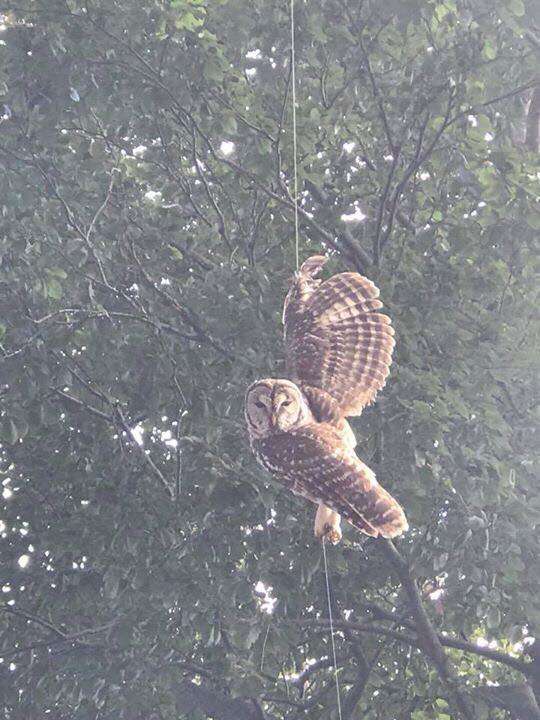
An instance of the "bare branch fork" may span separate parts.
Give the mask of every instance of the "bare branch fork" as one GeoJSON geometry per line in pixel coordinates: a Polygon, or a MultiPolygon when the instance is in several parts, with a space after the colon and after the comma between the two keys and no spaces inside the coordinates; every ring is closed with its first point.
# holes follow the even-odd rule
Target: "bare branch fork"
{"type": "Polygon", "coordinates": [[[176,499],[174,484],[168,481],[162,472],[145,449],[134,440],[132,431],[124,415],[119,402],[110,398],[104,393],[96,389],[68,364],[67,366],[69,371],[77,381],[93,395],[97,397],[110,408],[109,414],[94,407],[88,403],[57,388],[52,391],[69,404],[84,410],[114,426],[119,426],[131,441],[133,446],[160,482],[172,500],[176,499]]]}
{"type": "Polygon", "coordinates": [[[26,610],[4,604],[0,607],[0,611],[10,614],[37,625],[52,634],[48,639],[36,641],[30,645],[13,648],[12,650],[2,651],[2,657],[10,657],[39,648],[47,648],[62,643],[87,648],[100,648],[101,644],[90,643],[82,639],[86,636],[96,634],[109,629],[115,624],[115,620],[103,625],[72,632],[67,632],[61,629],[45,618],[39,616],[26,610]]]}
{"type": "MultiPolygon", "coordinates": [[[[488,660],[502,664],[516,670],[529,677],[534,673],[533,663],[526,662],[502,652],[479,646],[474,643],[443,635],[438,632],[437,637],[442,646],[484,657],[488,660]]],[[[411,629],[415,634],[414,636],[403,632],[367,622],[334,621],[334,627],[351,633],[356,632],[387,637],[423,651],[424,647],[417,635],[415,626],[411,623],[399,623],[393,618],[395,624],[402,624],[411,629]]],[[[328,628],[329,624],[326,619],[306,620],[297,620],[297,623],[303,626],[328,628]]]]}

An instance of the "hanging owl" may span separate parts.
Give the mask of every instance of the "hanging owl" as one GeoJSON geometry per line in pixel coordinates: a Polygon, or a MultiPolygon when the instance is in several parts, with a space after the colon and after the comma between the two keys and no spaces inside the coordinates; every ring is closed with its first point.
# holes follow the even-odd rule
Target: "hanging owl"
{"type": "Polygon", "coordinates": [[[394,332],[388,316],[380,313],[379,291],[371,281],[357,273],[349,272],[338,274],[325,281],[316,278],[328,258],[314,255],[306,260],[296,274],[285,301],[283,315],[287,379],[263,379],[252,384],[246,393],[245,412],[251,447],[259,463],[292,492],[317,504],[314,532],[317,538],[336,543],[341,539],[340,516],[366,535],[393,538],[408,530],[407,520],[398,502],[377,482],[374,472],[358,458],[355,452],[356,438],[346,418],[360,415],[364,407],[372,403],[388,377],[394,343],[394,332]]]}

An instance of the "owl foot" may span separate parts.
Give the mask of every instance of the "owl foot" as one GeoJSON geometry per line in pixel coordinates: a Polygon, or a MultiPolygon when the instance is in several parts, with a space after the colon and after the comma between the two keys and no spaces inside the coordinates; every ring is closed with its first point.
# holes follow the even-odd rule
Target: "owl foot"
{"type": "Polygon", "coordinates": [[[321,541],[324,539],[328,541],[332,544],[336,544],[342,539],[342,533],[340,527],[341,518],[339,514],[322,504],[319,504],[315,518],[314,531],[315,537],[321,541]]]}
{"type": "Polygon", "coordinates": [[[327,524],[325,527],[327,530],[325,534],[322,539],[329,541],[333,546],[339,543],[342,537],[341,529],[337,528],[333,528],[327,524]]]}

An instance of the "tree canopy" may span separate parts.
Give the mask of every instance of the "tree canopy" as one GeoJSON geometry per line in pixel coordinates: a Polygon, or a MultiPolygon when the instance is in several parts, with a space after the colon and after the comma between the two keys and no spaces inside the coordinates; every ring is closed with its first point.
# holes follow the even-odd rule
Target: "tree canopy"
{"type": "MultiPolygon", "coordinates": [[[[105,720],[282,720],[338,718],[322,552],[312,535],[313,509],[278,488],[249,453],[243,417],[244,388],[257,377],[283,374],[280,315],[288,279],[295,270],[290,3],[237,0],[27,0],[3,4],[0,37],[0,571],[0,693],[6,719],[105,720]]],[[[354,422],[359,453],[405,508],[412,529],[394,545],[347,530],[341,544],[327,551],[343,718],[372,720],[539,719],[540,681],[539,487],[534,474],[538,319],[535,315],[535,254],[540,227],[539,88],[540,5],[534,0],[295,0],[300,257],[327,252],[332,270],[356,270],[375,280],[396,329],[397,345],[391,379],[376,405],[354,422]]]]}

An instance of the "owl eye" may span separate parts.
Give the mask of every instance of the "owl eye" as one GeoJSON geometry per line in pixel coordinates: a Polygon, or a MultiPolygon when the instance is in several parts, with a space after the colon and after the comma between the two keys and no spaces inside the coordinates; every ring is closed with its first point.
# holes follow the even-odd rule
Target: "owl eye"
{"type": "Polygon", "coordinates": [[[265,408],[265,404],[259,401],[255,401],[256,408],[257,407],[262,409],[265,408]]]}

